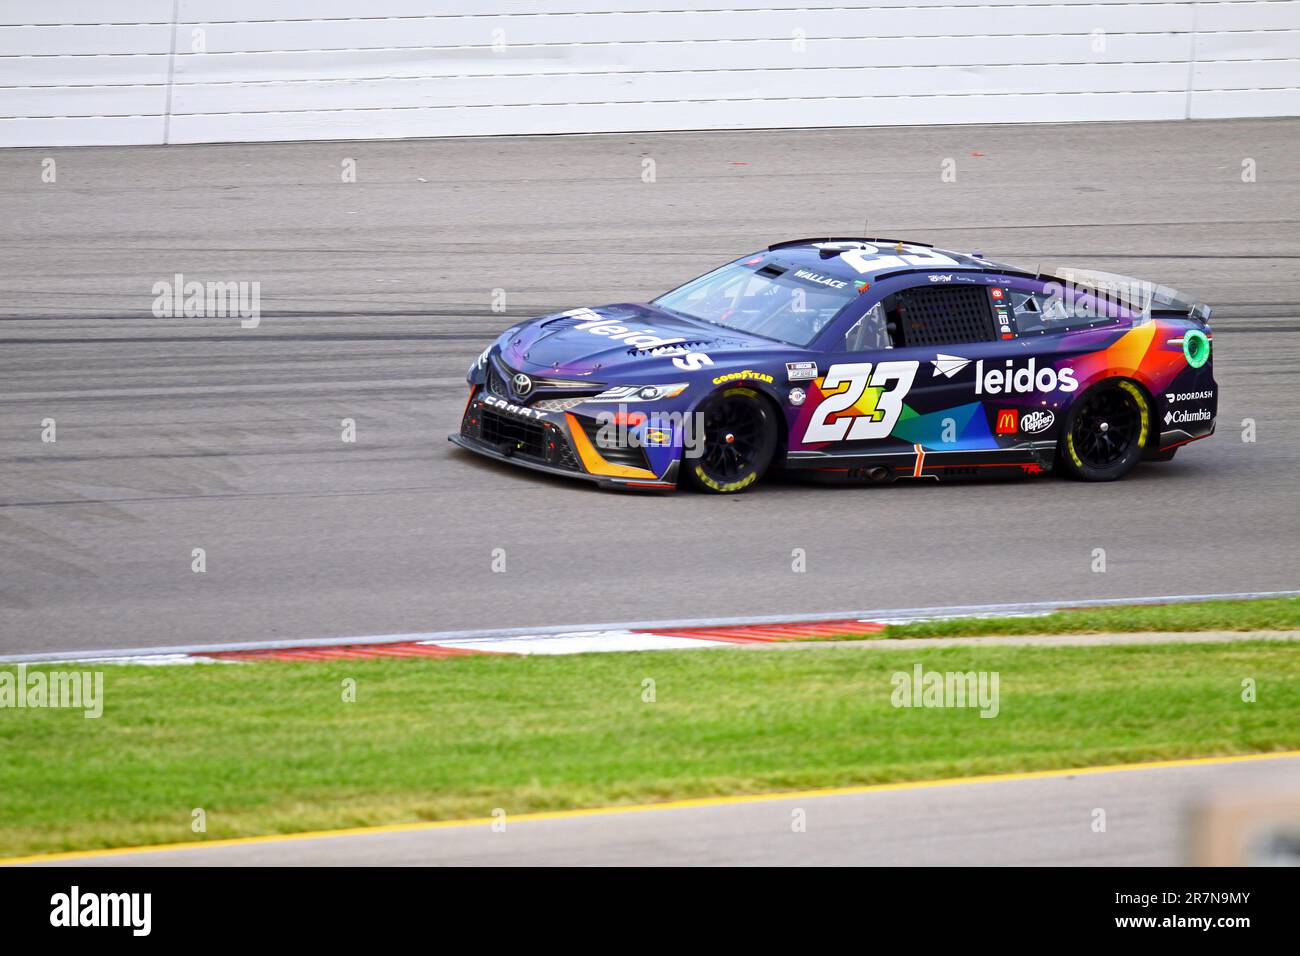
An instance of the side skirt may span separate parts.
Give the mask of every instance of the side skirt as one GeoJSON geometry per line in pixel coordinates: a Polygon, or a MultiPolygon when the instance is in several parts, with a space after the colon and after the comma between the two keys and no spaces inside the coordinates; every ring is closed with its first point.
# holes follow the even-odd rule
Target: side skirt
{"type": "Polygon", "coordinates": [[[1055,442],[1035,442],[1011,448],[986,450],[944,450],[926,449],[916,444],[910,452],[856,453],[792,452],[787,455],[785,468],[788,472],[819,481],[859,483],[876,483],[905,479],[948,481],[1047,474],[1053,469],[1055,455],[1055,442]]]}

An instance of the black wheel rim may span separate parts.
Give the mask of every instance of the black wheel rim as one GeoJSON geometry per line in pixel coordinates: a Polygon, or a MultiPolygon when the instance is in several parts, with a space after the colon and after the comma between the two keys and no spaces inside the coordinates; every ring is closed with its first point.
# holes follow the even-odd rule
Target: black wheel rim
{"type": "Polygon", "coordinates": [[[1106,468],[1123,460],[1137,442],[1140,424],[1140,411],[1134,398],[1120,389],[1106,389],[1085,397],[1073,426],[1072,434],[1075,451],[1085,465],[1095,468],[1106,468]]]}
{"type": "Polygon", "coordinates": [[[760,413],[749,399],[743,396],[723,396],[713,402],[704,410],[704,448],[699,463],[709,477],[722,483],[733,482],[743,478],[753,470],[761,443],[762,425],[760,413]]]}

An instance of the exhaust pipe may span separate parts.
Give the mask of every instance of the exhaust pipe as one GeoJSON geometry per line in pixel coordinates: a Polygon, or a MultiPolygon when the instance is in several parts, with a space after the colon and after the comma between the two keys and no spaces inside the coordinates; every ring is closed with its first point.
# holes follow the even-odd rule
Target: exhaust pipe
{"type": "Polygon", "coordinates": [[[887,466],[877,466],[867,471],[867,477],[873,482],[879,483],[887,481],[892,476],[892,469],[887,466]]]}

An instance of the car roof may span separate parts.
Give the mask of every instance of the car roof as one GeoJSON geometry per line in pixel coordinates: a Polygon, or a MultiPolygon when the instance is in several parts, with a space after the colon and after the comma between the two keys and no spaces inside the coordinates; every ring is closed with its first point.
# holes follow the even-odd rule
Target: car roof
{"type": "Polygon", "coordinates": [[[936,248],[927,243],[888,238],[834,237],[816,237],[786,241],[769,246],[767,252],[778,254],[772,257],[792,267],[807,269],[838,279],[876,281],[886,276],[910,272],[930,273],[954,270],[1024,274],[1022,269],[983,258],[979,253],[963,253],[936,248]],[[861,249],[865,254],[857,259],[857,265],[865,267],[866,272],[845,260],[840,253],[861,249]],[[917,261],[900,260],[900,254],[916,257],[917,261]],[[924,262],[929,255],[940,261],[924,262]]]}

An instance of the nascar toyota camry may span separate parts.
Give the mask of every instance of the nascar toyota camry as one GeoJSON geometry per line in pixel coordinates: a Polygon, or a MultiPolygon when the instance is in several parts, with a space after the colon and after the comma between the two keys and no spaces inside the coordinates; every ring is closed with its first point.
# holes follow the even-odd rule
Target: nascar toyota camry
{"type": "Polygon", "coordinates": [[[787,241],[730,262],[649,302],[578,308],[521,322],[500,335],[468,369],[469,396],[454,444],[494,459],[614,487],[669,490],[684,479],[704,491],[734,494],[754,484],[771,468],[825,480],[863,483],[1056,472],[1081,480],[1117,480],[1142,460],[1168,461],[1181,446],[1214,433],[1217,387],[1212,375],[1210,309],[1167,287],[1107,273],[1040,266],[1024,269],[915,242],[832,238],[787,241]]]}

